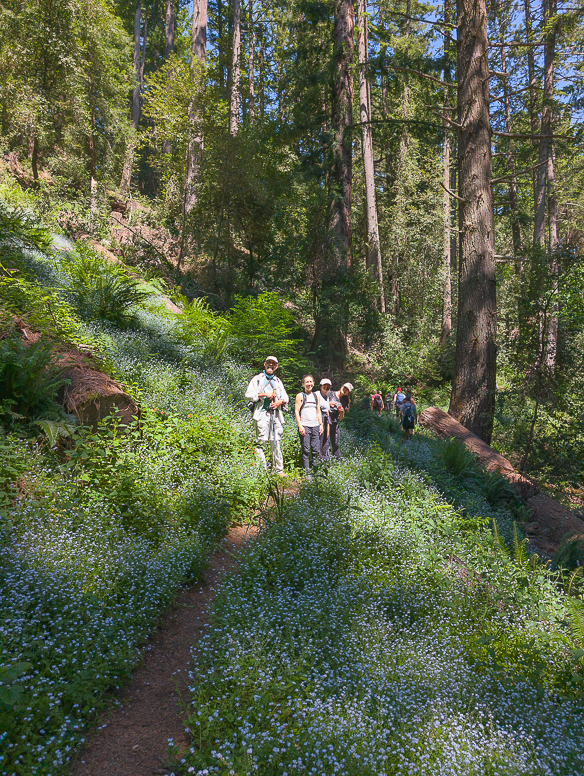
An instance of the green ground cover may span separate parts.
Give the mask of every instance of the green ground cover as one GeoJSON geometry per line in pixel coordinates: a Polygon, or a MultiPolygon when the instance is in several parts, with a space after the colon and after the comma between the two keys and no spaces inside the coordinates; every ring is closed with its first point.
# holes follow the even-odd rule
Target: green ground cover
{"type": "Polygon", "coordinates": [[[265,474],[258,468],[251,445],[251,418],[240,402],[250,373],[228,360],[210,360],[203,339],[186,335],[170,315],[138,308],[124,328],[101,321],[76,321],[76,335],[91,343],[103,361],[140,403],[141,415],[129,431],[122,431],[114,419],[105,420],[95,432],[74,427],[64,445],[51,447],[46,437],[31,436],[32,425],[23,420],[9,426],[0,440],[1,518],[0,575],[0,772],[10,774],[63,774],[77,744],[112,690],[120,686],[139,657],[139,647],[183,582],[199,576],[209,552],[231,522],[247,515],[265,493],[265,474]]]}
{"type": "Polygon", "coordinates": [[[188,725],[194,739],[190,754],[174,767],[175,774],[370,774],[554,774],[584,774],[584,750],[581,605],[558,587],[559,576],[526,552],[518,537],[514,552],[491,527],[493,519],[513,530],[510,507],[488,503],[489,485],[469,487],[468,472],[445,473],[446,444],[422,437],[402,448],[392,433],[380,434],[360,418],[355,432],[346,436],[346,463],[303,487],[296,498],[275,509],[237,575],[227,580],[215,609],[215,623],[205,639],[193,649],[198,667],[192,673],[192,705],[188,725]],[[385,437],[385,450],[373,438],[385,437]],[[444,473],[431,481],[431,469],[444,473]]]}

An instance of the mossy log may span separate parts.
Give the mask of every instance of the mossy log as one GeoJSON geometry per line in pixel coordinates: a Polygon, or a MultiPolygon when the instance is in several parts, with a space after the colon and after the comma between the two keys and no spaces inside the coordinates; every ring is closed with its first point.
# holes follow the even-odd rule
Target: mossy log
{"type": "Polygon", "coordinates": [[[67,369],[62,373],[62,377],[68,380],[69,384],[62,388],[60,398],[62,404],[66,411],[77,416],[82,424],[96,428],[99,421],[105,418],[113,411],[117,412],[121,425],[129,425],[134,417],[139,414],[139,408],[129,395],[124,392],[120,385],[102,372],[84,367],[76,366],[67,369]]]}
{"type": "Polygon", "coordinates": [[[530,518],[524,527],[533,544],[550,556],[555,553],[566,536],[580,536],[584,538],[584,522],[553,498],[542,492],[537,483],[531,478],[517,472],[509,461],[440,408],[430,407],[421,413],[419,420],[420,425],[433,431],[443,438],[456,438],[472,452],[479,464],[488,472],[499,472],[512,486],[517,496],[525,502],[530,511],[530,518]]]}

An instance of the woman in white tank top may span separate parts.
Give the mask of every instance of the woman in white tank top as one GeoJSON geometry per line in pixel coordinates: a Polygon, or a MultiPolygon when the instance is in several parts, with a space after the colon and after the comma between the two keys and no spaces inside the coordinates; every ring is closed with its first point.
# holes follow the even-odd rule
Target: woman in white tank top
{"type": "Polygon", "coordinates": [[[318,395],[313,392],[314,382],[312,375],[306,375],[303,380],[303,391],[297,394],[295,402],[295,414],[298,426],[302,452],[302,464],[306,473],[310,473],[310,452],[312,449],[312,460],[313,464],[320,455],[320,436],[323,431],[322,418],[318,395]]]}

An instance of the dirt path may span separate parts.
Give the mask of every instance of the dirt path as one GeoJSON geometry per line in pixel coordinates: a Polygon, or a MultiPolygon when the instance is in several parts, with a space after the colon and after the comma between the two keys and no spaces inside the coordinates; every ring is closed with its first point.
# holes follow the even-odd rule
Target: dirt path
{"type": "Polygon", "coordinates": [[[207,620],[208,605],[214,596],[217,584],[223,574],[231,570],[238,563],[235,557],[245,544],[258,530],[252,527],[242,526],[231,528],[221,547],[212,555],[210,566],[201,582],[182,591],[158,631],[153,634],[144,652],[144,660],[120,698],[122,705],[105,713],[98,724],[103,727],[95,732],[81,750],[71,768],[71,776],[145,776],[168,773],[164,766],[168,750],[168,739],[172,738],[177,745],[187,748],[188,740],[179,703],[179,693],[186,690],[191,646],[201,634],[207,620]]]}

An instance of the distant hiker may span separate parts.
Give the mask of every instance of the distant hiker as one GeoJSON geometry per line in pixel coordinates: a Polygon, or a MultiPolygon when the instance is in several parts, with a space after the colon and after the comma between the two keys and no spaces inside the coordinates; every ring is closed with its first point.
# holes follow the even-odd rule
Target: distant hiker
{"type": "Polygon", "coordinates": [[[385,399],[385,406],[387,411],[390,412],[392,411],[393,395],[390,389],[386,394],[385,399]]]}
{"type": "Polygon", "coordinates": [[[404,434],[404,442],[410,439],[417,421],[417,411],[415,403],[410,393],[408,393],[401,405],[401,421],[404,434]]]}
{"type": "Polygon", "coordinates": [[[375,390],[371,398],[371,407],[370,405],[371,410],[377,412],[381,414],[383,410],[383,398],[380,390],[375,390]]]}
{"type": "Polygon", "coordinates": [[[341,462],[340,441],[340,424],[350,407],[350,394],[353,390],[353,386],[349,383],[345,383],[338,391],[329,391],[329,436],[331,455],[339,462],[341,462]]]}
{"type": "Polygon", "coordinates": [[[323,431],[320,436],[320,456],[322,460],[330,460],[330,405],[329,396],[332,386],[331,380],[327,378],[321,378],[319,386],[319,399],[322,419],[323,431]]]}
{"type": "Polygon", "coordinates": [[[323,425],[320,404],[320,391],[316,393],[313,391],[314,385],[314,377],[308,373],[302,380],[303,391],[297,394],[295,401],[295,414],[298,426],[302,453],[302,464],[306,474],[310,474],[310,452],[312,449],[312,465],[320,455],[320,437],[323,432],[323,425]]]}
{"type": "Polygon", "coordinates": [[[401,406],[407,397],[399,386],[393,398],[393,408],[396,413],[396,417],[400,417],[401,413],[401,406]]]}
{"type": "Polygon", "coordinates": [[[256,436],[256,454],[266,469],[267,465],[264,448],[267,442],[270,446],[274,471],[279,475],[283,475],[283,458],[281,448],[281,442],[284,420],[282,409],[288,404],[289,398],[280,379],[275,375],[275,371],[278,367],[278,358],[269,355],[264,362],[264,371],[252,378],[246,391],[245,396],[253,407],[253,417],[256,436]]]}

